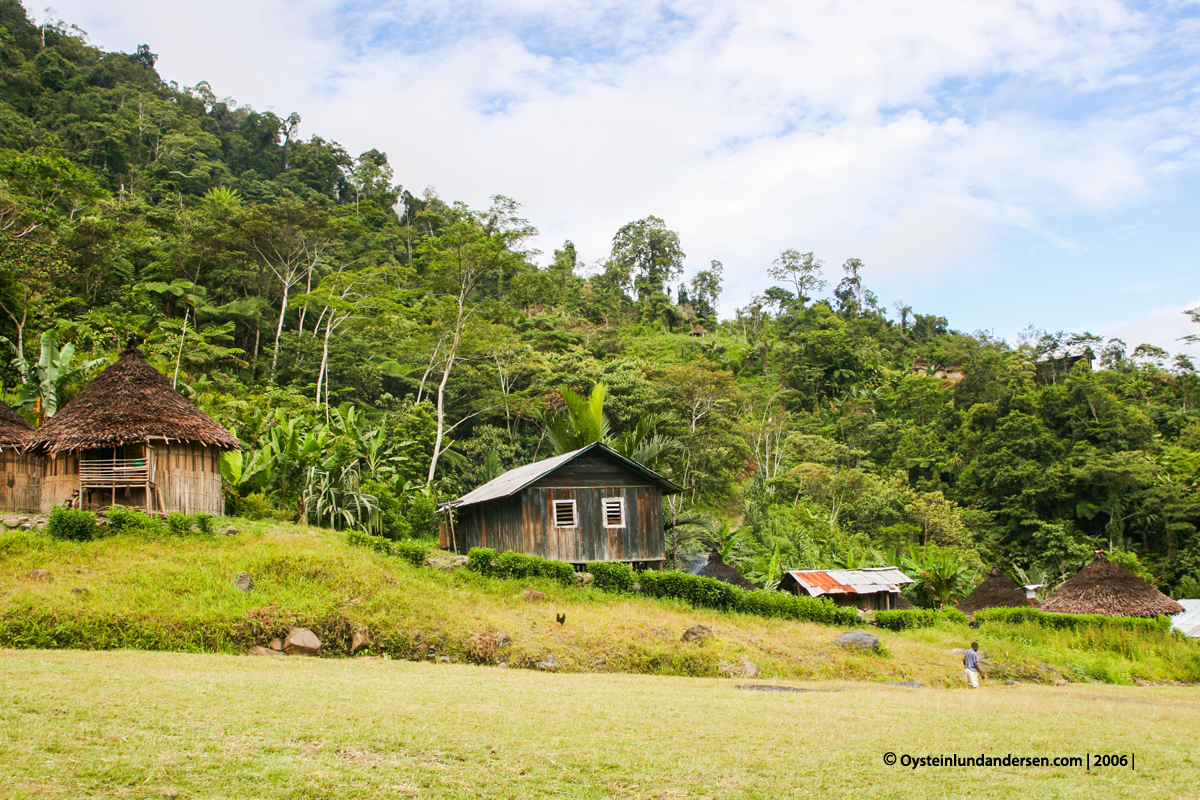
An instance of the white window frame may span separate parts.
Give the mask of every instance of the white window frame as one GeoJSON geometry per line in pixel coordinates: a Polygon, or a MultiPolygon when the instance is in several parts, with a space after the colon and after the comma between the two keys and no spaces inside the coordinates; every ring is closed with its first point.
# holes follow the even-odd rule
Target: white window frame
{"type": "Polygon", "coordinates": [[[607,529],[617,529],[626,527],[625,517],[624,496],[619,497],[607,497],[602,499],[602,513],[603,527],[607,529]],[[619,510],[620,518],[618,524],[610,524],[608,520],[608,514],[609,504],[615,502],[619,510]]]}
{"type": "Polygon", "coordinates": [[[579,517],[576,499],[569,500],[552,500],[551,504],[552,518],[555,528],[564,529],[573,529],[579,527],[579,517]],[[569,505],[571,512],[572,524],[568,525],[560,525],[558,509],[562,505],[569,505]]]}

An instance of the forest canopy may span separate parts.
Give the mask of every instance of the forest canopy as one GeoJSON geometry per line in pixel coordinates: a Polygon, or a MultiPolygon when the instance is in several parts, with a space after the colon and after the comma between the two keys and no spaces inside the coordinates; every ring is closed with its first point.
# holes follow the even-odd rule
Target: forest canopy
{"type": "Polygon", "coordinates": [[[717,318],[723,275],[720,261],[684,279],[685,242],[658,216],[634,220],[615,231],[609,256],[586,266],[569,240],[538,263],[530,243],[537,232],[514,199],[498,196],[483,210],[401,187],[405,167],[375,148],[356,155],[317,135],[304,135],[301,115],[261,112],[217,95],[207,82],[184,88],[161,80],[147,44],[130,54],[102,51],[65,23],[34,25],[16,0],[0,0],[0,372],[5,400],[34,425],[46,421],[135,337],[163,375],[246,444],[223,463],[230,512],[368,529],[393,538],[432,535],[435,504],[519,464],[549,456],[571,442],[603,440],[654,465],[687,490],[667,505],[669,559],[680,565],[716,548],[760,586],[772,586],[786,569],[902,563],[923,576],[914,597],[927,605],[959,598],[994,565],[1032,582],[1057,583],[1102,548],[1176,596],[1200,596],[1200,419],[1195,365],[1154,345],[1032,329],[1017,343],[951,329],[945,316],[882,300],[869,288],[870,266],[855,258],[831,267],[799,243],[762,268],[762,291],[728,318],[717,318]]]}

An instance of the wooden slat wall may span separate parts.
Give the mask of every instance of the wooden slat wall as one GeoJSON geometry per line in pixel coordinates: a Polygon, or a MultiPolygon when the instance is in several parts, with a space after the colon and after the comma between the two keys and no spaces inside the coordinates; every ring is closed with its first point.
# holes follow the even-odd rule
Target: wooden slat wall
{"type": "Polygon", "coordinates": [[[499,552],[511,550],[574,563],[594,561],[662,561],[665,557],[661,488],[645,484],[644,477],[603,457],[589,458],[584,456],[523,490],[515,496],[473,506],[459,512],[456,523],[456,537],[459,550],[465,553],[472,547],[489,547],[499,552]],[[575,500],[579,524],[576,529],[564,529],[553,526],[553,500],[575,500]],[[605,528],[603,524],[603,498],[623,497],[625,510],[625,527],[605,528]]]}
{"type": "Polygon", "coordinates": [[[10,511],[36,513],[40,511],[42,478],[42,458],[36,455],[19,453],[15,450],[0,448],[0,511],[10,511]]]}

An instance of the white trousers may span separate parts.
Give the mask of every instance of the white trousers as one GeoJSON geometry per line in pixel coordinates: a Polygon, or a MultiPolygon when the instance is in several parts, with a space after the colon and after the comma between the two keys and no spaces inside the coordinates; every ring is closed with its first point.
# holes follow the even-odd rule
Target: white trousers
{"type": "Polygon", "coordinates": [[[979,688],[979,674],[977,671],[970,669],[964,669],[965,677],[966,681],[970,688],[979,688]]]}

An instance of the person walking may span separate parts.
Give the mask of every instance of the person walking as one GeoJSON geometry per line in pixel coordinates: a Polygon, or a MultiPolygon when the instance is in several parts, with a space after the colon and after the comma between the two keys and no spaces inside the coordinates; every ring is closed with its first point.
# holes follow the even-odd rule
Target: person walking
{"type": "Polygon", "coordinates": [[[970,649],[966,650],[963,657],[964,671],[966,682],[971,689],[975,689],[979,687],[979,670],[978,666],[979,658],[978,647],[978,642],[972,642],[970,649]]]}

